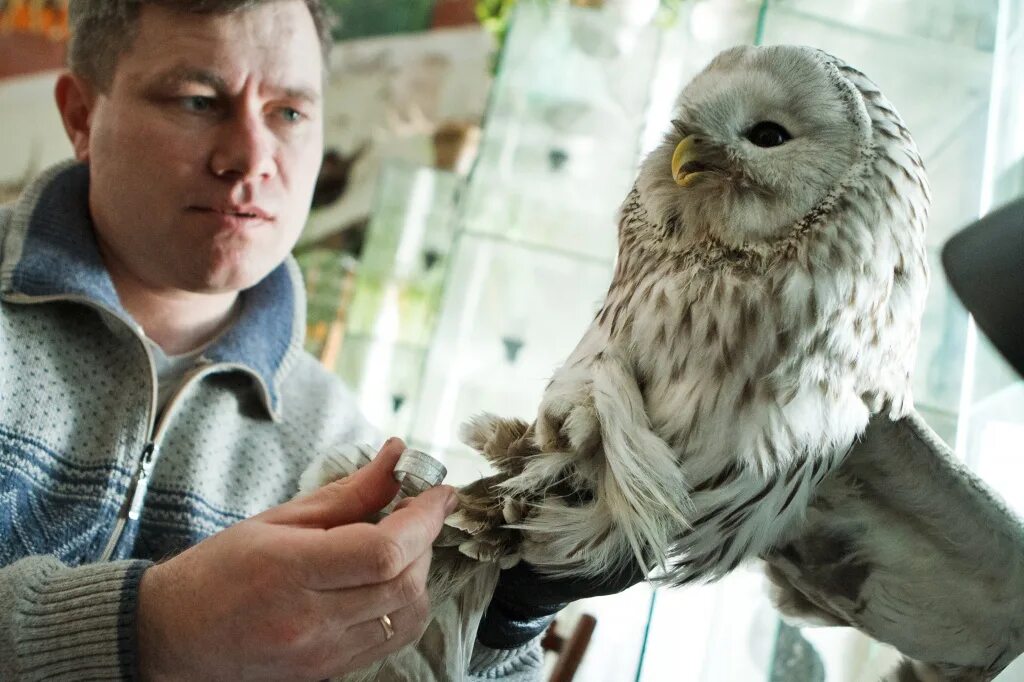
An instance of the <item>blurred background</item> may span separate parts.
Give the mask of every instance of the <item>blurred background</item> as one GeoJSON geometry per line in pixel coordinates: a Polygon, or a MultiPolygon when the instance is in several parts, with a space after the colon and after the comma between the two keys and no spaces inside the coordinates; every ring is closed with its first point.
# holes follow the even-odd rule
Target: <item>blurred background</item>
{"type": "MultiPolygon", "coordinates": [[[[308,349],[352,387],[369,419],[386,435],[396,435],[446,461],[454,484],[487,474],[484,464],[457,441],[457,425],[481,410],[532,419],[547,379],[576,343],[603,298],[615,262],[616,210],[630,187],[639,161],[667,129],[672,104],[682,86],[720,50],[738,44],[807,44],[835,54],[868,74],[892,100],[915,136],[929,172],[934,196],[929,238],[933,277],[915,379],[917,407],[934,429],[1015,509],[1024,515],[1024,384],[993,351],[948,288],[939,263],[940,247],[955,230],[1024,193],[1024,0],[434,0],[331,0],[341,16],[326,99],[326,153],[309,224],[295,251],[309,288],[308,349]]],[[[638,586],[618,596],[581,602],[559,617],[558,631],[568,639],[585,613],[597,622],[574,679],[593,682],[630,680],[858,682],[878,679],[897,658],[892,650],[844,629],[796,629],[780,622],[769,605],[760,572],[752,566],[714,584],[673,591],[638,586]]],[[[0,0],[0,201],[10,200],[36,172],[71,153],[51,98],[66,36],[66,0],[0,0]]],[[[1024,681],[1024,664],[1020,661],[998,679],[1024,681]]]]}

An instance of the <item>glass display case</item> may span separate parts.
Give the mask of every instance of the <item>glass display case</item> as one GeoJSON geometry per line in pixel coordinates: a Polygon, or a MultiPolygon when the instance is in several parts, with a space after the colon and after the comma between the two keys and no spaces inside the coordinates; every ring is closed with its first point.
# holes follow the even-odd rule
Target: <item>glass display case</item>
{"type": "MultiPolygon", "coordinates": [[[[720,50],[738,44],[805,44],[825,49],[867,73],[895,104],[916,139],[929,173],[934,197],[928,239],[932,278],[915,376],[916,405],[927,421],[976,470],[1024,514],[1024,385],[981,339],[942,275],[939,251],[949,235],[1024,189],[1024,0],[688,0],[674,25],[609,25],[617,50],[597,49],[592,37],[596,11],[567,2],[522,0],[514,17],[492,90],[479,157],[464,187],[453,177],[422,169],[388,167],[367,239],[365,262],[354,278],[337,365],[378,427],[438,456],[448,465],[452,484],[486,475],[484,462],[458,442],[458,427],[467,417],[486,411],[532,419],[548,378],[582,335],[605,293],[614,265],[617,209],[634,179],[638,161],[665,133],[674,99],[683,85],[720,50]]],[[[897,659],[894,651],[844,629],[802,631],[779,623],[757,568],[740,569],[716,584],[654,591],[644,584],[615,597],[582,601],[573,609],[597,615],[598,629],[576,678],[584,682],[635,680],[858,682],[879,679],[897,659]]]]}
{"type": "Polygon", "coordinates": [[[337,256],[320,249],[300,257],[308,290],[309,316],[307,347],[351,386],[367,419],[383,433],[408,436],[420,397],[424,363],[436,323],[457,224],[456,214],[464,179],[455,174],[396,161],[383,165],[358,264],[340,262],[337,256]]]}

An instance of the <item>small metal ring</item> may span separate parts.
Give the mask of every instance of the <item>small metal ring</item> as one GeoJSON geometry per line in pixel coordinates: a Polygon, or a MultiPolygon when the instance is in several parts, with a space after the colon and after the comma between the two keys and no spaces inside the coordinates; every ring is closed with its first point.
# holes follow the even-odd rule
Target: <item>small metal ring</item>
{"type": "Polygon", "coordinates": [[[430,455],[415,449],[407,448],[402,454],[395,467],[393,473],[395,480],[402,484],[403,492],[409,495],[416,495],[443,482],[447,472],[446,467],[439,461],[430,455]]]}

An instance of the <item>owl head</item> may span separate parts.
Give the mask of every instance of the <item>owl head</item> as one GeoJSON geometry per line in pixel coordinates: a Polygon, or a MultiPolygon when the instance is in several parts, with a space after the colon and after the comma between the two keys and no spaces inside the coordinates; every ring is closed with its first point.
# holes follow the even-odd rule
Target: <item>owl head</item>
{"type": "Polygon", "coordinates": [[[688,241],[710,236],[729,247],[770,241],[789,233],[793,226],[817,209],[838,188],[864,174],[874,137],[872,119],[859,80],[878,93],[862,75],[851,76],[837,59],[812,48],[785,46],[760,47],[742,46],[721,53],[683,91],[675,108],[675,118],[664,140],[642,164],[637,186],[650,219],[688,241]]]}

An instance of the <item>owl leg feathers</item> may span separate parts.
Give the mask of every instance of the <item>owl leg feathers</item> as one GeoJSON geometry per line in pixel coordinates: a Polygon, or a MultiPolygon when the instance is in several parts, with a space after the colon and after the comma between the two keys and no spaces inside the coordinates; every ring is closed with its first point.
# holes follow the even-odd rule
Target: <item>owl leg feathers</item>
{"type": "Polygon", "coordinates": [[[512,492],[532,490],[561,483],[574,492],[576,499],[547,495],[517,527],[525,531],[523,555],[527,561],[553,573],[594,575],[623,566],[635,559],[645,568],[664,564],[669,539],[686,527],[691,515],[686,484],[672,448],[653,432],[637,382],[621,359],[605,351],[558,373],[546,393],[538,416],[536,439],[545,456],[528,460],[523,472],[504,486],[512,492]],[[555,449],[557,460],[549,462],[548,448],[555,449]]]}
{"type": "Polygon", "coordinates": [[[461,538],[458,547],[463,554],[480,561],[497,562],[504,568],[516,564],[520,557],[521,533],[506,526],[521,520],[525,513],[526,501],[508,495],[502,486],[503,482],[522,472],[526,461],[539,453],[533,437],[533,427],[524,421],[516,419],[503,419],[487,413],[472,419],[461,427],[460,436],[465,443],[482,454],[500,473],[474,482],[458,490],[460,503],[458,509],[446,520],[446,524],[469,535],[461,538]]]}
{"type": "Polygon", "coordinates": [[[560,371],[547,389],[535,425],[485,415],[468,423],[461,432],[465,442],[482,453],[500,472],[495,476],[474,483],[460,491],[461,507],[447,522],[471,536],[459,546],[465,554],[484,560],[512,563],[522,558],[552,575],[597,575],[637,560],[647,570],[653,565],[664,565],[669,540],[687,526],[691,513],[687,488],[673,450],[652,430],[637,382],[621,360],[606,352],[576,362],[560,371]]]}

